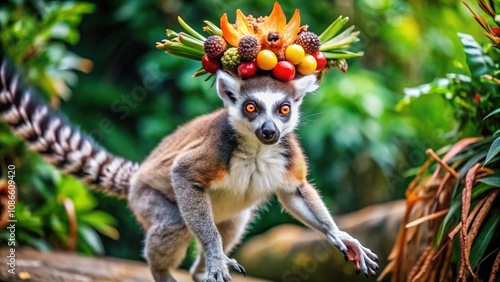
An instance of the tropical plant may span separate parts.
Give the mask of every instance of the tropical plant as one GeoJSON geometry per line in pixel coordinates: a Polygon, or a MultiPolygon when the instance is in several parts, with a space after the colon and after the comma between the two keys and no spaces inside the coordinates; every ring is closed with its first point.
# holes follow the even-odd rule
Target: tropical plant
{"type": "MultiPolygon", "coordinates": [[[[19,223],[16,227],[16,244],[33,246],[39,249],[63,248],[88,253],[103,253],[104,249],[97,232],[114,239],[118,239],[119,233],[113,226],[116,220],[107,213],[96,210],[97,202],[95,195],[74,178],[62,175],[51,166],[47,164],[36,154],[28,150],[23,142],[11,133],[5,124],[0,124],[0,228],[0,241],[5,242],[9,239],[9,231],[4,229],[7,224],[7,219],[8,180],[15,182],[17,189],[17,202],[15,206],[15,218],[19,223]],[[9,167],[15,169],[15,178],[9,180],[7,174],[9,167]]],[[[35,2],[37,6],[29,6],[21,1],[12,1],[0,7],[0,39],[2,48],[5,55],[23,69],[28,81],[39,87],[42,93],[48,95],[51,106],[56,107],[62,98],[66,98],[70,93],[69,85],[75,83],[76,78],[73,70],[89,71],[92,66],[91,62],[67,50],[66,44],[76,44],[79,39],[78,27],[83,16],[92,12],[94,8],[93,4],[82,2],[35,2]]]]}
{"type": "MultiPolygon", "coordinates": [[[[500,249],[498,243],[500,236],[500,197],[500,120],[497,116],[500,112],[500,62],[500,30],[497,26],[491,27],[486,18],[475,13],[468,4],[464,2],[474,15],[475,19],[480,23],[491,43],[483,47],[467,34],[458,34],[463,45],[469,73],[448,74],[446,78],[440,78],[429,84],[406,90],[406,96],[399,105],[400,107],[423,95],[443,95],[451,104],[460,125],[454,134],[477,135],[480,137],[467,137],[436,152],[431,149],[426,150],[429,157],[407,189],[406,194],[407,207],[398,238],[389,257],[391,261],[384,271],[380,279],[388,272],[393,272],[391,281],[467,281],[470,277],[484,281],[496,281],[500,265],[500,249]]],[[[493,1],[477,0],[479,7],[491,18],[491,22],[499,25],[493,1]]]]}

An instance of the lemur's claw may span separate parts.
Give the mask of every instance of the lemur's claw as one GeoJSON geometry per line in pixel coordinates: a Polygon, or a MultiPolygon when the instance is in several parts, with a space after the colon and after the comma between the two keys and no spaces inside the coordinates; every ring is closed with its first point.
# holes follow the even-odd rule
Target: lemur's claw
{"type": "Polygon", "coordinates": [[[244,267],[238,264],[234,264],[233,267],[236,271],[244,275],[245,278],[246,276],[246,271],[244,267]]]}
{"type": "Polygon", "coordinates": [[[379,270],[379,267],[377,263],[378,257],[369,249],[365,247],[356,239],[351,236],[348,233],[341,231],[337,232],[332,232],[331,234],[327,234],[327,237],[331,243],[333,245],[339,249],[344,255],[344,259],[347,261],[352,261],[358,275],[362,272],[367,276],[376,274],[375,270],[379,270]]]}

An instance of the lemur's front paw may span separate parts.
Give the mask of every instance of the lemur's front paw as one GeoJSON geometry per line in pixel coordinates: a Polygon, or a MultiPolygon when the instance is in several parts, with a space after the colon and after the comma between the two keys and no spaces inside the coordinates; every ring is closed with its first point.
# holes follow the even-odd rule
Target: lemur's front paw
{"type": "Polygon", "coordinates": [[[219,260],[211,264],[207,264],[206,272],[201,282],[227,282],[231,281],[231,277],[227,266],[228,264],[232,266],[237,271],[242,274],[246,276],[246,272],[243,266],[240,265],[235,259],[231,259],[226,256],[223,260],[219,260]]]}
{"type": "Polygon", "coordinates": [[[354,262],[357,273],[363,272],[367,277],[368,274],[375,275],[375,271],[379,269],[379,267],[377,263],[378,259],[377,255],[375,254],[369,249],[361,245],[359,241],[351,236],[347,232],[340,231],[336,233],[328,234],[327,236],[331,243],[339,249],[344,255],[346,261],[350,260],[354,262]]]}
{"type": "Polygon", "coordinates": [[[205,274],[202,280],[202,282],[227,282],[231,281],[231,277],[228,270],[227,266],[221,262],[222,263],[215,264],[207,267],[205,274]]]}

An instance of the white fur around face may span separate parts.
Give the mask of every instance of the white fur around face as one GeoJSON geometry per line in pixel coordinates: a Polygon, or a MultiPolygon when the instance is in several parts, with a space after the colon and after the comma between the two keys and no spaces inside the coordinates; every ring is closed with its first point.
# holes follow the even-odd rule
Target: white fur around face
{"type": "Polygon", "coordinates": [[[226,106],[231,103],[230,97],[227,96],[227,93],[232,93],[239,97],[240,88],[242,81],[239,79],[231,75],[224,71],[220,70],[217,72],[216,85],[216,89],[219,96],[223,101],[226,106]]]}
{"type": "Polygon", "coordinates": [[[219,95],[224,102],[225,106],[228,111],[233,128],[246,138],[255,142],[258,142],[255,132],[265,121],[272,120],[279,130],[281,137],[292,132],[298,125],[300,116],[299,109],[303,98],[306,94],[317,90],[318,84],[316,75],[308,75],[295,80],[291,81],[295,90],[294,98],[289,97],[291,108],[291,114],[290,119],[284,122],[275,116],[273,118],[273,112],[277,102],[282,101],[288,94],[269,85],[254,91],[250,90],[249,93],[240,93],[241,87],[245,82],[223,71],[217,71],[217,91],[219,95]],[[242,116],[241,110],[245,101],[250,96],[266,106],[266,112],[261,114],[258,118],[250,122],[242,116]],[[228,96],[228,93],[232,93],[232,97],[228,96]]]}
{"type": "Polygon", "coordinates": [[[319,87],[316,75],[312,74],[314,75],[308,75],[293,81],[294,86],[296,90],[296,95],[300,100],[308,93],[310,93],[316,91],[319,87]]]}
{"type": "Polygon", "coordinates": [[[241,111],[245,99],[238,100],[234,105],[230,105],[226,107],[230,118],[231,125],[242,135],[248,139],[256,142],[260,142],[255,135],[255,131],[262,126],[264,122],[272,120],[278,129],[281,137],[294,131],[299,122],[300,114],[299,112],[300,102],[295,102],[291,99],[288,99],[291,107],[290,119],[284,122],[277,117],[276,108],[279,102],[286,100],[288,94],[275,89],[266,89],[263,91],[258,91],[245,94],[247,98],[249,97],[257,101],[265,106],[265,111],[261,111],[258,118],[250,122],[242,116],[241,111]]]}

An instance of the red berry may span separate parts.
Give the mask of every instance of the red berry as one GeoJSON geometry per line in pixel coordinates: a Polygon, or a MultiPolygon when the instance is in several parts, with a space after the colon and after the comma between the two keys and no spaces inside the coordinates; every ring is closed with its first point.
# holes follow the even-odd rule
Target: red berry
{"type": "Polygon", "coordinates": [[[493,33],[497,36],[500,36],[500,28],[498,27],[492,27],[491,29],[493,33]]]}
{"type": "Polygon", "coordinates": [[[280,80],[285,81],[289,81],[293,79],[295,75],[295,67],[291,62],[287,61],[281,61],[277,63],[277,65],[273,68],[272,72],[274,77],[280,80]]]}
{"type": "Polygon", "coordinates": [[[327,60],[323,52],[318,51],[318,52],[313,53],[312,56],[316,59],[317,65],[316,70],[319,71],[323,70],[325,67],[327,63],[327,60]]]}
{"type": "Polygon", "coordinates": [[[238,75],[243,79],[254,77],[257,72],[257,64],[253,61],[249,61],[251,62],[243,62],[239,64],[237,71],[238,71],[238,75]]]}
{"type": "Polygon", "coordinates": [[[480,103],[481,101],[481,95],[478,93],[476,93],[474,97],[475,104],[476,103],[480,103]]]}
{"type": "Polygon", "coordinates": [[[202,59],[202,65],[204,70],[210,73],[214,74],[221,68],[221,64],[219,60],[210,58],[206,55],[204,55],[202,59]]]}

